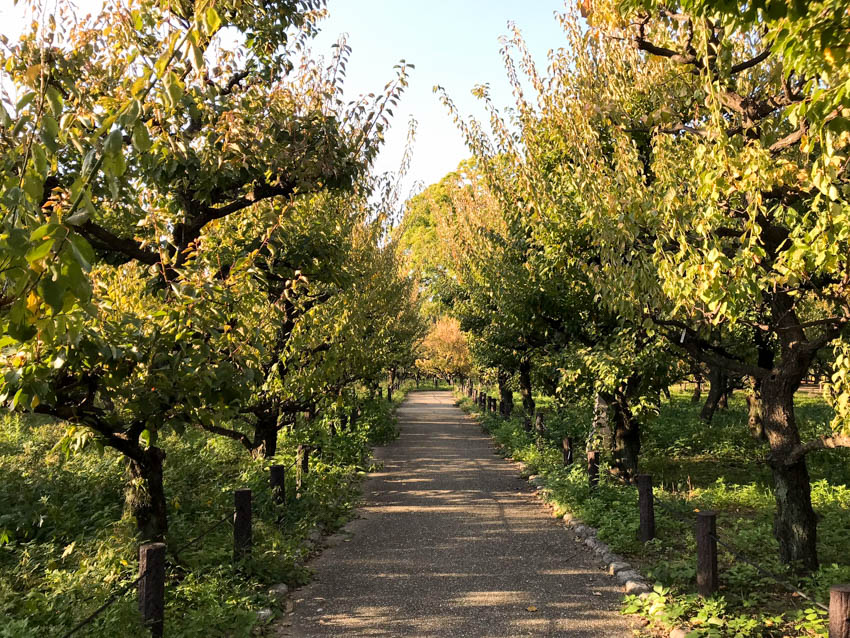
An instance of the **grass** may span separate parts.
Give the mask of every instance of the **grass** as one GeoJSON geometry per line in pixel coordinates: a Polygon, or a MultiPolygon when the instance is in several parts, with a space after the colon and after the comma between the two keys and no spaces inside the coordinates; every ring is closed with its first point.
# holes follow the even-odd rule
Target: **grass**
{"type": "MultiPolygon", "coordinates": [[[[599,530],[599,537],[635,565],[657,585],[654,593],[645,600],[629,597],[624,609],[651,619],[650,632],[680,625],[690,627],[692,636],[743,637],[826,636],[825,612],[786,590],[721,547],[719,555],[721,590],[717,596],[706,601],[695,596],[695,544],[691,520],[696,509],[718,511],[718,536],[749,559],[782,576],[821,603],[827,603],[829,586],[850,581],[850,450],[831,450],[809,455],[809,467],[812,478],[812,498],[820,519],[818,551],[822,566],[819,571],[805,578],[794,577],[778,559],[778,545],[772,534],[773,499],[770,471],[764,461],[766,448],[748,436],[746,407],[742,396],[733,397],[728,410],[719,411],[709,427],[699,422],[699,405],[692,404],[688,395],[676,393],[644,431],[641,464],[642,471],[653,475],[656,497],[685,520],[656,507],[657,538],[643,546],[637,537],[639,523],[636,490],[604,478],[596,491],[588,489],[586,471],[580,463],[564,469],[559,448],[562,436],[572,436],[582,447],[591,418],[591,406],[581,405],[556,408],[542,399],[540,406],[547,415],[546,445],[540,450],[532,436],[523,431],[521,415],[505,420],[488,414],[481,418],[505,453],[526,464],[528,472],[544,476],[547,497],[560,509],[570,512],[599,530]]],[[[831,412],[820,398],[808,395],[797,399],[797,413],[804,440],[828,431],[831,412]]],[[[464,407],[473,408],[464,398],[464,407]]]]}
{"type": "MultiPolygon", "coordinates": [[[[306,540],[315,529],[329,533],[344,524],[359,498],[358,481],[370,468],[371,446],[391,440],[396,434],[392,408],[402,400],[407,387],[392,400],[368,402],[355,430],[330,440],[323,424],[281,433],[276,463],[291,465],[298,442],[324,440],[322,456],[313,460],[301,497],[294,500],[294,470],[288,471],[287,502],[283,510],[273,504],[268,483],[268,460],[254,460],[236,442],[189,431],[184,437],[168,436],[161,442],[166,452],[165,483],[169,506],[169,524],[165,635],[183,637],[248,636],[258,632],[257,610],[276,607],[268,594],[268,585],[283,582],[296,587],[311,577],[306,562],[311,548],[306,540]],[[196,544],[176,554],[180,548],[232,512],[234,488],[252,488],[254,552],[250,561],[234,566],[232,558],[232,526],[228,523],[220,524],[196,544]]],[[[114,452],[85,450],[66,457],[54,448],[65,432],[64,426],[32,417],[0,416],[0,574],[0,638],[62,636],[136,576],[138,544],[133,521],[123,513],[123,493],[126,477],[124,461],[114,452]]],[[[135,592],[132,587],[79,635],[129,638],[149,636],[139,622],[135,592]]]]}

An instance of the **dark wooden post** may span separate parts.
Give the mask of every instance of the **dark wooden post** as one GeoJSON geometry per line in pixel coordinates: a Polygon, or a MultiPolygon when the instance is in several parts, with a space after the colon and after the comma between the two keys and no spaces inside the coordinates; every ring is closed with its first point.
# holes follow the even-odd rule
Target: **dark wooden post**
{"type": "Polygon", "coordinates": [[[525,431],[530,433],[532,429],[532,425],[531,418],[527,415],[525,415],[523,421],[523,427],[525,431]]]}
{"type": "Polygon", "coordinates": [[[564,437],[562,441],[563,463],[565,467],[572,465],[573,461],[573,443],[571,437],[564,437]]]}
{"type": "Polygon", "coordinates": [[[393,389],[391,384],[388,384],[387,391],[387,399],[388,401],[392,401],[392,393],[393,389]]]}
{"type": "Polygon", "coordinates": [[[276,504],[281,505],[285,502],[286,497],[285,490],[285,482],[286,468],[282,465],[274,465],[270,467],[270,485],[272,492],[273,500],[276,504]]]}
{"type": "Polygon", "coordinates": [[[829,622],[829,638],[850,638],[850,584],[842,584],[830,587],[829,622]]]}
{"type": "Polygon", "coordinates": [[[164,626],[164,602],[166,545],[162,543],[149,543],[141,546],[139,550],[139,574],[141,578],[138,584],[138,604],[143,624],[148,627],[153,638],[162,638],[164,626]]]}
{"type": "Polygon", "coordinates": [[[383,390],[381,386],[378,386],[377,391],[377,396],[379,400],[383,398],[383,390]]]}
{"type": "Polygon", "coordinates": [[[234,560],[238,562],[243,559],[250,557],[252,542],[252,493],[250,489],[241,489],[234,492],[235,515],[234,516],[234,560]]]}
{"type": "Polygon", "coordinates": [[[655,538],[655,524],[654,507],[652,479],[651,475],[640,474],[636,477],[639,497],[640,523],[640,542],[645,543],[655,538]]]}
{"type": "Polygon", "coordinates": [[[500,399],[499,404],[499,414],[503,416],[505,416],[505,401],[500,399]]]}
{"type": "Polygon", "coordinates": [[[595,489],[598,485],[599,479],[599,464],[601,453],[598,451],[591,451],[587,453],[587,461],[589,485],[591,489],[595,489]]]}
{"type": "Polygon", "coordinates": [[[711,596],[718,588],[717,546],[716,539],[716,511],[697,512],[696,525],[697,567],[697,585],[698,593],[702,596],[711,596]]]}

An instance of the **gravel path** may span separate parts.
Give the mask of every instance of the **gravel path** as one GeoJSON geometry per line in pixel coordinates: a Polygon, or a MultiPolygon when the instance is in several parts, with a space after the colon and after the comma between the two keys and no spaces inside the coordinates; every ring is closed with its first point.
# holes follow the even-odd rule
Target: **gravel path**
{"type": "Polygon", "coordinates": [[[526,481],[519,479],[516,467],[495,455],[490,438],[455,406],[450,392],[416,392],[397,410],[402,434],[396,442],[375,452],[384,467],[367,481],[361,516],[345,528],[350,537],[338,536],[312,564],[316,577],[310,585],[294,593],[295,613],[277,629],[277,635],[301,638],[330,636],[505,637],[532,636],[568,636],[578,638],[630,636],[634,625],[617,611],[622,595],[614,580],[605,574],[590,553],[557,521],[548,516],[526,481]]]}

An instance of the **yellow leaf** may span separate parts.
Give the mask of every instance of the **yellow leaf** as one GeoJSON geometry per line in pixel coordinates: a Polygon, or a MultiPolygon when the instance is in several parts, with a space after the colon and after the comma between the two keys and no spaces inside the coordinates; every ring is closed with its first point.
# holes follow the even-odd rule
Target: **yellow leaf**
{"type": "Polygon", "coordinates": [[[36,314],[41,304],[41,300],[39,296],[33,291],[31,291],[28,296],[27,301],[27,308],[31,314],[36,314]]]}
{"type": "Polygon", "coordinates": [[[534,612],[538,611],[538,609],[537,607],[532,605],[527,607],[526,610],[530,612],[534,612]]]}

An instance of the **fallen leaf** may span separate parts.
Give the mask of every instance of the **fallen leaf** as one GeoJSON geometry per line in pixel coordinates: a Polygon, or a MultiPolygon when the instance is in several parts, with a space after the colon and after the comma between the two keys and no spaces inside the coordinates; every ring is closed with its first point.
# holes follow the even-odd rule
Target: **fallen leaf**
{"type": "Polygon", "coordinates": [[[534,612],[538,611],[538,609],[537,607],[532,605],[527,607],[526,610],[530,612],[534,612]]]}

